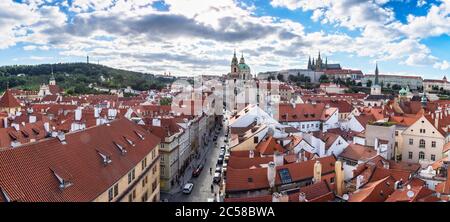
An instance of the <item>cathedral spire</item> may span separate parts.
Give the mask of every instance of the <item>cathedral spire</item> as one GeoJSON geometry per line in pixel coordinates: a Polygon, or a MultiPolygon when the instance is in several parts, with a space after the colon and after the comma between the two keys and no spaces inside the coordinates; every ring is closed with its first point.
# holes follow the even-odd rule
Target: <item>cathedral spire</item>
{"type": "Polygon", "coordinates": [[[310,70],[312,69],[311,64],[311,57],[309,56],[307,69],[310,70]]]}
{"type": "Polygon", "coordinates": [[[245,64],[245,61],[244,56],[242,51],[240,62],[240,64],[245,64]]]}
{"type": "Polygon", "coordinates": [[[375,85],[379,85],[379,74],[378,63],[376,62],[375,77],[375,82],[374,83],[375,85]]]}

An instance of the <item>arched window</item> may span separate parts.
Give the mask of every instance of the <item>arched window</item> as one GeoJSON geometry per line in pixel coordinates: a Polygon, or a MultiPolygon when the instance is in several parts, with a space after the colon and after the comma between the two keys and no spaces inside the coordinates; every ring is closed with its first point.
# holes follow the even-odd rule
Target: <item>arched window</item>
{"type": "Polygon", "coordinates": [[[424,139],[420,139],[419,143],[419,147],[421,148],[425,148],[425,140],[424,139]]]}
{"type": "Polygon", "coordinates": [[[425,157],[425,153],[421,151],[420,153],[419,151],[419,160],[423,160],[425,157]]]}

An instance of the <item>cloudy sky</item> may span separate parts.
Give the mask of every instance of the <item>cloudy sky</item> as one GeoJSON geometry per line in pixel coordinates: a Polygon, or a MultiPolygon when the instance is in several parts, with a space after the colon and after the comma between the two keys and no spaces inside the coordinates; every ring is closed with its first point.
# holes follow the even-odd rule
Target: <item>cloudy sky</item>
{"type": "Polygon", "coordinates": [[[379,62],[381,73],[390,74],[421,75],[426,78],[441,78],[450,72],[450,0],[167,0],[161,1],[155,0],[0,0],[0,65],[21,64],[30,64],[85,61],[88,54],[92,61],[115,67],[160,74],[167,72],[177,75],[212,74],[223,74],[228,72],[232,54],[234,49],[239,53],[243,52],[247,62],[251,67],[253,73],[290,68],[305,68],[309,55],[316,56],[319,50],[328,58],[329,63],[338,62],[345,68],[361,69],[366,73],[373,73],[375,61],[379,62]]]}

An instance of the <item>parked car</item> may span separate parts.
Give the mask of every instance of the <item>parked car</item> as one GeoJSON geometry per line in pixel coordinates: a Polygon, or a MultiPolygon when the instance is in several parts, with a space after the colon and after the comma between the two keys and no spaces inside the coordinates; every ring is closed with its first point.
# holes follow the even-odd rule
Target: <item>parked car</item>
{"type": "Polygon", "coordinates": [[[219,166],[217,166],[215,171],[216,173],[220,173],[222,170],[223,169],[219,166]]]}
{"type": "Polygon", "coordinates": [[[214,175],[213,182],[217,184],[220,183],[221,179],[221,173],[216,172],[214,175]]]}
{"type": "Polygon", "coordinates": [[[186,183],[183,188],[183,193],[186,194],[190,194],[192,192],[194,185],[193,183],[186,183]]]}
{"type": "Polygon", "coordinates": [[[202,164],[199,166],[193,171],[192,176],[194,177],[198,177],[203,169],[204,168],[202,164]]]}
{"type": "Polygon", "coordinates": [[[223,164],[223,159],[224,161],[223,157],[219,157],[217,163],[219,165],[223,164]]]}

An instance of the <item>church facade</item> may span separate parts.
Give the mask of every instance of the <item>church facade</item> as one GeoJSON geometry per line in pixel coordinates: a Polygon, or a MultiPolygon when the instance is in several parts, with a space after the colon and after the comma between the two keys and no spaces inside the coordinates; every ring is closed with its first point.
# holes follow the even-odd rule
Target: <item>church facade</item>
{"type": "Polygon", "coordinates": [[[231,62],[231,70],[229,74],[229,78],[232,79],[248,80],[252,79],[251,70],[249,66],[245,63],[245,60],[243,54],[242,55],[239,61],[236,55],[236,52],[234,52],[234,55],[231,62]]]}

